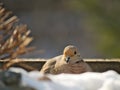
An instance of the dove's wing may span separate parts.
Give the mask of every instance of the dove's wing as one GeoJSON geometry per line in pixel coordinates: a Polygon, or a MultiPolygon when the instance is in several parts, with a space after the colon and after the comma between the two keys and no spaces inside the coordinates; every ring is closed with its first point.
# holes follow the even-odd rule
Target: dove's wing
{"type": "Polygon", "coordinates": [[[60,60],[62,56],[62,55],[58,56],[57,56],[53,58],[48,60],[43,66],[40,72],[45,73],[43,74],[47,74],[52,73],[50,72],[54,70],[55,63],[56,65],[57,60],[60,60]]]}
{"type": "Polygon", "coordinates": [[[48,60],[43,66],[40,72],[44,73],[45,74],[50,73],[50,68],[51,70],[52,66],[53,68],[56,62],[56,60],[54,59],[50,59],[52,60],[48,60]]]}

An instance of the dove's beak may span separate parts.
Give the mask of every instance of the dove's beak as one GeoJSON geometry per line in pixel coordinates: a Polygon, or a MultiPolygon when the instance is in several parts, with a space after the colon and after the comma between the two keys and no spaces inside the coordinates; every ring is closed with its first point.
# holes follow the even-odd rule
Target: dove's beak
{"type": "Polygon", "coordinates": [[[69,55],[67,58],[66,56],[66,62],[68,63],[70,59],[69,55]]]}

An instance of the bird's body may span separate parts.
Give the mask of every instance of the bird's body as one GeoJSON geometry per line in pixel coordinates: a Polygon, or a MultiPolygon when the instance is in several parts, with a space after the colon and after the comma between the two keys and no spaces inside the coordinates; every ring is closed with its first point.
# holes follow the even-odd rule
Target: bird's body
{"type": "Polygon", "coordinates": [[[57,56],[53,58],[48,60],[43,66],[40,72],[44,73],[45,74],[56,74],[65,73],[78,74],[89,71],[92,71],[89,65],[83,61],[81,57],[79,51],[78,53],[78,49],[74,46],[70,45],[66,47],[65,48],[63,54],[64,55],[57,56]]]}

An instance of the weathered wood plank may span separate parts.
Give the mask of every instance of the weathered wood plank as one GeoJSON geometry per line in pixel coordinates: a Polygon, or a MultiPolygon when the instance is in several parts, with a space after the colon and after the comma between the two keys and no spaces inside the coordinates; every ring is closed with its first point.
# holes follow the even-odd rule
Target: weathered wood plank
{"type": "MultiPolygon", "coordinates": [[[[109,70],[114,70],[118,72],[119,74],[120,72],[120,59],[83,59],[92,67],[93,71],[98,72],[103,72],[109,70]]],[[[15,67],[21,67],[29,71],[32,70],[40,70],[42,66],[43,66],[47,59],[14,59],[16,60],[12,60],[10,67],[14,66],[15,67]]],[[[0,61],[0,65],[6,64],[9,60],[3,60],[5,61],[1,60],[0,61]]]]}

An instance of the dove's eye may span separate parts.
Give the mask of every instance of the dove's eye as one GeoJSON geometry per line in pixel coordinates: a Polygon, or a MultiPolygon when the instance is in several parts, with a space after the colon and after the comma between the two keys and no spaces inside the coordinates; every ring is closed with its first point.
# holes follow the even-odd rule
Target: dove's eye
{"type": "Polygon", "coordinates": [[[76,52],[75,50],[74,54],[78,53],[76,52]]]}

